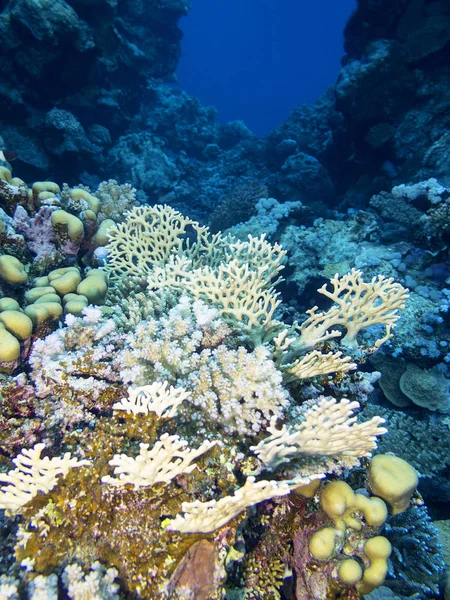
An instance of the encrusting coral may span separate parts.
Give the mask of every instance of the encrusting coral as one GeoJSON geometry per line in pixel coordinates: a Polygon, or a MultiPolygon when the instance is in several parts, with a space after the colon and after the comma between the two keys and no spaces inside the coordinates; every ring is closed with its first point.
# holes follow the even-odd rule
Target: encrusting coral
{"type": "MultiPolygon", "coordinates": [[[[195,543],[203,540],[215,548],[215,595],[241,581],[245,587],[256,581],[252,598],[266,598],[263,582],[250,567],[250,556],[256,565],[262,552],[268,552],[274,572],[267,580],[268,587],[280,584],[282,564],[296,570],[299,582],[303,576],[298,553],[308,553],[307,565],[318,561],[308,549],[309,540],[332,514],[307,503],[316,494],[323,495],[329,484],[320,484],[331,472],[337,476],[357,465],[376,448],[376,437],[386,433],[382,419],[376,416],[366,423],[356,423],[359,400],[330,395],[308,400],[307,382],[315,378],[329,391],[334,378],[351,377],[357,361],[389,338],[408,293],[404,288],[381,276],[365,283],[359,270],[332,280],[333,292],[318,290],[335,303],[322,314],[313,308],[304,324],[287,326],[277,316],[281,300],[276,289],[285,254],[281,246],[250,236],[246,243],[215,234],[167,206],[132,208],[124,222],[109,228],[107,272],[111,282],[105,307],[86,305],[65,317],[65,326],[33,343],[28,384],[18,379],[15,386],[35,387],[33,411],[43,421],[47,451],[54,457],[65,451],[64,458],[40,459],[44,435],[36,446],[19,454],[17,465],[26,457],[56,469],[42,484],[39,468],[25,477],[13,471],[4,476],[0,504],[11,513],[21,513],[15,548],[17,562],[28,569],[27,580],[55,573],[68,581],[70,564],[79,563],[86,571],[96,561],[117,573],[122,589],[143,598],[173,598],[175,569],[195,543]],[[239,537],[246,531],[245,520],[259,513],[245,510],[257,504],[261,507],[261,531],[246,559],[237,560],[239,537]],[[357,347],[358,330],[378,324],[386,329],[369,350],[357,347]],[[290,502],[296,488],[309,497],[294,501],[302,508],[294,516],[290,502]],[[272,554],[265,544],[277,532],[279,539],[272,554]],[[20,492],[22,500],[7,500],[20,492]]],[[[360,581],[368,590],[369,562],[359,576],[350,552],[345,565],[337,565],[333,554],[306,582],[313,599],[320,593],[355,593],[360,581]]],[[[44,283],[71,303],[73,291],[95,277],[102,278],[102,269],[84,278],[71,269],[55,271],[44,283]]],[[[355,504],[365,546],[375,538],[384,520],[367,518],[375,500],[355,504]]],[[[90,201],[82,189],[71,201],[90,201]]],[[[345,531],[335,523],[339,537],[345,531]]]]}

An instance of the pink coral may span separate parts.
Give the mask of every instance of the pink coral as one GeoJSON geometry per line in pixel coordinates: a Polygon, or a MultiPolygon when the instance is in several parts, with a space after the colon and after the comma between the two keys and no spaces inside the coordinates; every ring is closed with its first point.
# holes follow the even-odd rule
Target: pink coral
{"type": "Polygon", "coordinates": [[[51,214],[57,207],[47,206],[42,206],[33,217],[29,217],[25,209],[20,205],[16,207],[13,219],[15,229],[24,235],[28,243],[29,250],[36,255],[35,259],[43,258],[51,254],[56,250],[55,243],[55,237],[50,218],[51,214]]]}

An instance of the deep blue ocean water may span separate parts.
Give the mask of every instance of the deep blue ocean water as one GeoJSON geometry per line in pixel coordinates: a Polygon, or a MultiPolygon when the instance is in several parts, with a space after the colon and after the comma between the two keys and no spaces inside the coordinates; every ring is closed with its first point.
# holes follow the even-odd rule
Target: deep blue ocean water
{"type": "Polygon", "coordinates": [[[184,33],[181,58],[177,71],[180,87],[203,102],[217,107],[219,120],[225,122],[241,118],[255,134],[262,135],[281,124],[295,106],[314,101],[337,79],[343,50],[343,30],[348,17],[356,7],[356,0],[316,0],[311,2],[295,0],[193,0],[190,14],[179,23],[184,33]]]}

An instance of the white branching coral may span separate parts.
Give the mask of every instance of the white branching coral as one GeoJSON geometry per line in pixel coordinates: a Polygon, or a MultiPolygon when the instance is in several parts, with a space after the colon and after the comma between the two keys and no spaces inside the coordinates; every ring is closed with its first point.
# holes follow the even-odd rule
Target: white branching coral
{"type": "Polygon", "coordinates": [[[354,269],[342,277],[336,275],[331,279],[332,291],[328,290],[326,284],[317,291],[333,301],[334,305],[325,313],[317,312],[317,306],[306,312],[309,316],[298,329],[300,334],[299,347],[310,348],[321,342],[341,336],[341,332],[330,328],[337,326],[343,326],[347,331],[341,341],[345,345],[352,348],[357,348],[357,335],[361,329],[378,324],[385,325],[385,335],[374,343],[376,348],[380,346],[392,336],[392,329],[399,318],[399,310],[403,309],[408,295],[408,290],[392,279],[379,275],[368,282],[363,281],[361,271],[354,269]]]}
{"type": "Polygon", "coordinates": [[[192,403],[203,409],[204,413],[224,426],[230,431],[235,431],[244,435],[251,435],[258,432],[269,423],[273,415],[280,419],[289,403],[289,394],[282,384],[282,375],[271,360],[269,350],[264,346],[259,346],[249,353],[243,346],[234,350],[222,345],[212,351],[203,351],[199,354],[192,356],[192,371],[184,381],[187,389],[192,390],[192,403]]]}
{"type": "Polygon", "coordinates": [[[306,411],[302,423],[291,431],[285,426],[278,430],[273,424],[267,430],[272,434],[263,440],[256,446],[250,447],[268,469],[275,469],[281,464],[304,455],[331,456],[347,456],[360,458],[370,456],[372,450],[377,447],[376,437],[387,432],[387,428],[381,427],[385,420],[380,417],[376,416],[366,422],[357,423],[357,418],[352,414],[359,406],[359,402],[343,399],[339,402],[334,398],[321,396],[317,403],[306,411]]]}
{"type": "Polygon", "coordinates": [[[230,331],[222,320],[216,317],[216,313],[201,301],[196,302],[184,295],[174,307],[170,308],[163,317],[156,319],[150,317],[141,321],[127,337],[127,346],[119,357],[121,368],[121,377],[123,381],[140,385],[148,381],[157,380],[166,380],[170,383],[174,383],[191,371],[193,357],[199,352],[201,347],[206,348],[217,346],[230,331]]]}
{"type": "Polygon", "coordinates": [[[51,459],[47,457],[41,458],[41,453],[46,445],[42,443],[38,443],[31,449],[24,449],[13,461],[17,468],[7,473],[0,473],[0,482],[5,484],[0,489],[0,508],[5,508],[8,515],[17,514],[33,498],[40,492],[45,494],[54,488],[58,481],[59,474],[65,476],[72,467],[90,466],[90,462],[86,460],[80,460],[71,457],[70,453],[65,453],[63,457],[55,457],[51,459]]]}
{"type": "Polygon", "coordinates": [[[72,600],[111,600],[114,598],[120,599],[120,589],[118,584],[114,582],[118,575],[118,571],[114,568],[107,569],[97,561],[92,564],[90,572],[86,575],[78,564],[71,564],[65,567],[62,577],[63,582],[68,592],[68,597],[72,600]]]}
{"type": "Polygon", "coordinates": [[[20,581],[12,576],[4,575],[0,575],[0,600],[19,600],[19,592],[18,590],[20,581]]]}
{"type": "MultiPolygon", "coordinates": [[[[288,483],[264,480],[256,482],[254,477],[248,477],[244,486],[238,489],[233,496],[227,496],[220,499],[207,502],[196,501],[182,503],[182,510],[185,515],[177,515],[166,528],[169,531],[177,531],[185,533],[209,533],[221,527],[248,507],[268,499],[289,494],[290,488],[288,483]]],[[[307,485],[312,481],[308,479],[300,483],[307,485]]]]}
{"type": "Polygon", "coordinates": [[[188,442],[180,439],[178,435],[170,435],[166,433],[161,436],[150,450],[148,444],[140,443],[140,454],[135,458],[123,454],[115,455],[109,464],[115,468],[113,473],[119,477],[103,476],[101,481],[106,484],[118,487],[128,484],[133,484],[135,488],[151,486],[158,483],[168,483],[175,477],[183,473],[190,473],[198,466],[191,462],[212,448],[217,442],[205,440],[197,449],[188,448],[188,442]]]}
{"type": "Polygon", "coordinates": [[[178,387],[169,386],[168,382],[155,382],[149,385],[136,388],[128,388],[128,398],[123,398],[112,406],[115,411],[125,411],[134,415],[141,414],[147,414],[153,412],[160,417],[167,418],[172,418],[176,414],[178,406],[189,397],[189,393],[183,389],[178,387]]]}
{"type": "Polygon", "coordinates": [[[90,305],[82,308],[83,320],[84,322],[91,325],[94,325],[99,322],[101,318],[103,313],[101,308],[97,306],[90,305]]]}
{"type": "MultiPolygon", "coordinates": [[[[38,575],[29,583],[29,600],[58,600],[58,576],[54,573],[47,576],[42,575],[38,575]]],[[[71,600],[75,600],[73,596],[69,596],[71,600]]]]}
{"type": "Polygon", "coordinates": [[[100,183],[94,195],[100,200],[100,209],[97,218],[98,222],[108,219],[112,219],[117,222],[122,220],[125,213],[136,204],[136,189],[129,184],[119,184],[115,179],[111,179],[100,183]]]}
{"type": "Polygon", "coordinates": [[[188,409],[191,413],[189,418],[203,424],[206,414],[209,422],[244,435],[251,435],[258,432],[269,423],[272,416],[282,417],[285,409],[289,403],[289,394],[283,386],[283,376],[272,360],[270,350],[264,346],[257,346],[252,352],[241,346],[235,349],[228,348],[220,336],[224,323],[214,312],[208,313],[207,306],[201,301],[191,301],[184,295],[178,304],[159,320],[149,319],[140,322],[127,339],[128,343],[119,358],[122,379],[140,385],[146,381],[165,380],[170,384],[183,387],[189,395],[183,408],[184,415],[188,409]]]}
{"type": "MultiPolygon", "coordinates": [[[[81,318],[74,316],[68,327],[61,328],[42,339],[37,339],[33,345],[33,349],[29,359],[29,363],[33,370],[33,380],[36,396],[40,398],[55,394],[61,399],[73,398],[88,394],[93,400],[99,398],[109,387],[109,382],[118,379],[119,365],[114,363],[117,357],[117,347],[123,343],[112,319],[103,320],[94,324],[87,323],[81,318]]],[[[77,408],[82,409],[81,402],[77,408]]]]}

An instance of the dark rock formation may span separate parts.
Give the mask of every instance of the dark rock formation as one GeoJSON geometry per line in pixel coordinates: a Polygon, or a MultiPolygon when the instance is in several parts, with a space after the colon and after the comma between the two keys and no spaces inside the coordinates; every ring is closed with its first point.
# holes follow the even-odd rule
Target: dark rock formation
{"type": "Polygon", "coordinates": [[[432,176],[440,178],[445,185],[448,181],[449,156],[446,130],[450,123],[450,65],[448,60],[450,52],[450,5],[444,1],[411,0],[379,1],[360,0],[357,9],[345,29],[345,48],[347,53],[335,88],[337,109],[343,117],[347,136],[356,162],[379,177],[386,175],[395,181],[418,181],[432,176]]]}
{"type": "Polygon", "coordinates": [[[165,77],[174,73],[180,54],[181,32],[177,25],[180,16],[187,13],[189,3],[181,0],[159,1],[125,0],[16,0],[0,4],[0,33],[2,41],[2,52],[0,58],[0,110],[1,129],[5,144],[15,148],[20,158],[30,169],[24,173],[29,176],[62,170],[71,175],[82,171],[92,159],[101,162],[103,152],[117,136],[124,132],[139,109],[142,94],[150,77],[165,77]]]}

